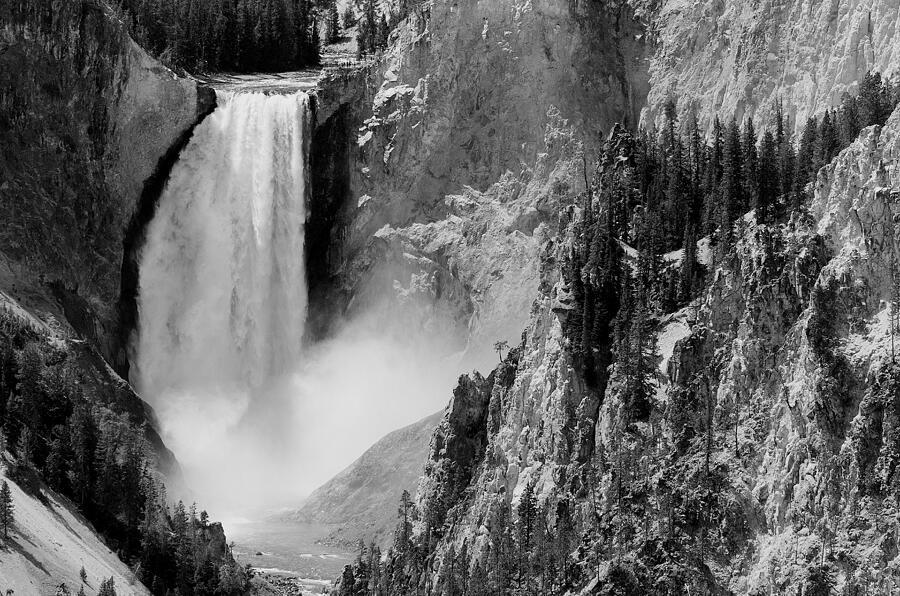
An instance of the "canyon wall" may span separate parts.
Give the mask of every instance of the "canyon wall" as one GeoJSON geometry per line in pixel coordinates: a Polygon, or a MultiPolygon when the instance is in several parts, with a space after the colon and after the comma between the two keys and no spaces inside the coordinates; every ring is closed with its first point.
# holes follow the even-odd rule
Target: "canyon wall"
{"type": "Polygon", "coordinates": [[[67,2],[41,0],[37,2],[6,2],[0,10],[0,90],[2,150],[0,165],[0,215],[7,223],[0,233],[0,251],[7,273],[0,283],[23,299],[41,297],[64,312],[62,318],[83,336],[96,343],[106,357],[121,373],[127,371],[126,343],[120,333],[118,303],[126,272],[128,245],[152,213],[152,197],[141,206],[146,181],[167,175],[163,170],[195,123],[215,106],[214,92],[170,71],[149,56],[130,39],[117,18],[104,3],[94,0],[67,2]]]}
{"type": "Polygon", "coordinates": [[[130,38],[106,4],[94,0],[64,1],[5,1],[0,8],[0,221],[0,311],[9,312],[41,330],[42,338],[76,363],[85,388],[97,402],[125,415],[137,426],[146,423],[146,434],[160,470],[179,480],[179,466],[158,435],[155,413],[127,384],[127,344],[134,312],[129,276],[136,276],[133,261],[144,225],[154,213],[156,196],[195,123],[214,108],[215,94],[190,79],[176,75],[146,54],[130,38]],[[123,294],[132,301],[123,310],[120,300],[123,294]]]}
{"type": "Polygon", "coordinates": [[[544,256],[545,279],[520,347],[487,380],[463,378],[435,435],[418,493],[421,533],[437,518],[437,541],[427,583],[434,591],[445,589],[456,554],[468,551],[481,565],[490,564],[502,512],[517,506],[526,487],[532,482],[552,529],[562,507],[574,506],[574,517],[593,529],[571,555],[573,588],[614,590],[626,575],[643,593],[664,584],[679,593],[770,594],[799,589],[821,563],[831,569],[839,592],[888,594],[900,588],[896,492],[898,484],[898,368],[890,325],[891,277],[898,248],[898,166],[899,110],[884,127],[870,127],[818,175],[809,209],[778,225],[760,225],[752,214],[741,220],[736,250],[715,267],[710,286],[690,306],[658,321],[656,392],[649,420],[636,422],[627,412],[623,372],[614,365],[607,390],[601,395],[587,388],[572,363],[563,331],[572,296],[554,261],[567,253],[571,227],[544,256]]]}
{"type": "Polygon", "coordinates": [[[900,51],[900,4],[894,0],[835,0],[827,2],[780,0],[697,2],[686,0],[663,0],[645,3],[644,10],[653,13],[651,35],[655,47],[650,67],[651,86],[645,120],[655,120],[660,116],[663,103],[670,97],[677,100],[681,114],[696,109],[703,125],[709,128],[715,113],[724,119],[752,117],[768,125],[776,102],[781,102],[787,115],[793,118],[798,134],[807,118],[839,103],[844,93],[853,93],[867,71],[872,70],[887,75],[895,75],[900,51]]]}
{"type": "MultiPolygon", "coordinates": [[[[590,389],[575,368],[563,330],[572,297],[559,269],[574,239],[574,197],[584,189],[583,169],[596,151],[595,136],[613,121],[654,123],[671,97],[682,115],[694,109],[705,128],[717,114],[724,118],[752,116],[765,126],[779,101],[797,129],[856,89],[868,70],[894,74],[899,4],[893,1],[777,2],[686,2],[674,0],[598,8],[594,4],[438,3],[393,38],[389,55],[376,66],[381,85],[359,127],[352,183],[334,279],[338,288],[358,301],[360,284],[382,275],[404,300],[417,293],[433,308],[421,323],[464,337],[511,338],[516,324],[526,331],[506,360],[490,375],[462,379],[432,440],[417,498],[419,528],[432,546],[420,584],[441,593],[460,552],[476,553],[474,561],[489,564],[494,527],[532,481],[554,524],[559,504],[572,504],[574,517],[597,526],[570,560],[578,567],[572,589],[598,590],[626,572],[647,590],[656,581],[692,593],[769,593],[797,589],[822,562],[833,570],[838,589],[886,593],[896,590],[900,530],[896,523],[897,381],[889,323],[891,259],[896,250],[898,112],[882,127],[871,127],[818,174],[809,206],[781,225],[761,225],[751,213],[741,220],[735,252],[713,267],[710,286],[688,307],[658,322],[657,392],[649,421],[635,425],[624,411],[622,373],[614,368],[605,394],[590,389]],[[602,50],[594,54],[594,73],[609,67],[627,91],[603,95],[582,78],[573,90],[553,75],[554,63],[537,51],[550,27],[569,32],[561,16],[595,10],[594,36],[614,45],[617,69],[602,50]],[[453,54],[436,61],[423,60],[423,47],[439,54],[445,37],[453,38],[453,54]],[[496,41],[506,54],[470,56],[465,49],[496,41]],[[503,331],[486,320],[511,309],[523,315],[505,318],[503,331]],[[639,532],[657,550],[635,551],[639,532]],[[465,334],[452,324],[453,318],[470,321],[465,334]],[[608,104],[585,116],[592,101],[608,104]],[[517,91],[504,86],[513,72],[517,91]],[[529,65],[543,68],[536,81],[529,65]]],[[[553,44],[568,46],[578,35],[553,35],[553,44]]]]}
{"type": "Polygon", "coordinates": [[[338,296],[338,312],[380,311],[390,320],[403,319],[415,333],[443,336],[450,352],[469,347],[470,363],[487,362],[493,340],[517,338],[524,326],[537,283],[538,254],[563,197],[584,187],[585,154],[616,121],[636,123],[648,89],[640,22],[627,4],[552,1],[464,2],[422,3],[392,34],[389,52],[358,76],[366,91],[344,111],[323,110],[324,117],[345,118],[351,143],[336,161],[346,170],[350,184],[338,190],[345,196],[330,209],[331,239],[328,247],[314,252],[328,255],[319,284],[313,284],[313,312],[333,307],[338,296]],[[317,302],[315,285],[326,288],[317,302]]]}

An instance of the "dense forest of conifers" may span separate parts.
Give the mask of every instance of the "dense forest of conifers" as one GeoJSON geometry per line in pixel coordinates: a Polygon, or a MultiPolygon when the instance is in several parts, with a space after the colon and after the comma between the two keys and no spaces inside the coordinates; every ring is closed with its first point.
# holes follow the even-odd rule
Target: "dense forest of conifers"
{"type": "Polygon", "coordinates": [[[59,493],[68,497],[94,526],[108,544],[154,594],[237,595],[247,593],[249,573],[235,563],[217,532],[212,530],[206,515],[179,503],[170,510],[164,486],[149,462],[149,452],[142,428],[136,427],[126,415],[116,413],[87,392],[74,355],[65,348],[53,345],[20,319],[0,308],[0,446],[0,458],[7,449],[16,458],[8,462],[7,474],[26,490],[38,491],[42,480],[59,493]]]}
{"type": "Polygon", "coordinates": [[[855,96],[846,96],[839,108],[826,111],[821,117],[808,119],[798,142],[794,141],[781,106],[761,135],[752,119],[723,123],[716,117],[709,140],[704,140],[693,113],[680,122],[672,101],[666,107],[666,123],[656,135],[644,130],[634,134],[617,127],[604,145],[590,189],[580,199],[582,216],[576,225],[576,241],[564,267],[564,275],[573,295],[573,310],[567,318],[564,330],[587,382],[603,392],[611,363],[615,360],[625,381],[625,400],[636,419],[644,419],[649,413],[655,343],[654,320],[658,315],[670,313],[691,301],[704,288],[705,267],[698,262],[698,240],[706,237],[713,262],[720,262],[734,245],[736,223],[752,209],[759,223],[784,222],[807,203],[806,186],[815,180],[816,173],[871,124],[883,125],[900,99],[900,88],[882,79],[879,73],[868,73],[855,96]],[[625,247],[634,252],[627,258],[625,247]]]}
{"type": "MultiPolygon", "coordinates": [[[[857,138],[864,126],[884,124],[900,98],[900,89],[873,73],[866,76],[856,97],[846,97],[841,106],[807,122],[797,143],[781,108],[759,136],[752,121],[714,122],[709,139],[705,141],[693,114],[680,121],[672,103],[667,106],[665,127],[656,133],[615,128],[603,146],[589,189],[577,199],[573,247],[561,267],[571,298],[564,325],[568,348],[584,378],[602,399],[610,374],[615,374],[628,420],[646,420],[652,411],[656,379],[656,331],[660,317],[689,303],[705,289],[709,270],[698,261],[698,241],[704,238],[713,267],[731,255],[743,216],[753,209],[758,223],[779,225],[805,209],[807,184],[814,181],[817,171],[857,138]]],[[[492,594],[553,594],[574,592],[596,574],[601,561],[609,563],[607,582],[593,594],[682,594],[686,585],[706,581],[697,575],[705,551],[728,551],[728,538],[695,513],[706,494],[723,494],[728,480],[727,467],[708,470],[703,491],[681,494],[677,506],[670,503],[670,528],[681,527],[682,541],[650,536],[638,520],[646,518],[639,480],[622,476],[618,514],[629,519],[625,525],[599,515],[589,521],[575,515],[577,503],[571,494],[541,503],[532,484],[526,486],[515,508],[503,499],[484,522],[489,545],[487,557],[473,560],[467,546],[448,552],[438,572],[443,594],[451,596],[486,596],[492,594]],[[632,547],[640,554],[640,564],[621,555],[632,547]],[[640,577],[640,570],[653,569],[653,577],[640,577]],[[702,540],[692,542],[699,526],[702,540]]],[[[404,492],[393,546],[382,561],[376,546],[361,547],[356,561],[345,568],[337,593],[343,596],[419,594],[430,579],[436,540],[452,531],[446,511],[451,504],[426,499],[421,512],[404,492]],[[414,522],[425,530],[413,533],[414,522]]],[[[827,565],[810,566],[802,588],[804,594],[827,594],[833,582],[827,565]]],[[[500,368],[515,369],[522,349],[512,349],[500,368]]],[[[591,472],[587,473],[588,498],[595,498],[591,472]]]]}
{"type": "Polygon", "coordinates": [[[357,25],[358,57],[375,54],[386,49],[389,32],[410,12],[410,0],[401,0],[395,9],[386,13],[380,10],[375,0],[348,4],[341,20],[335,0],[112,0],[136,41],[167,64],[192,72],[270,72],[295,70],[320,64],[320,42],[334,43],[341,40],[344,30],[357,25]],[[320,40],[320,27],[325,39],[320,40]]]}
{"type": "Polygon", "coordinates": [[[295,70],[318,63],[320,42],[317,21],[319,13],[335,1],[293,0],[112,0],[118,7],[136,41],[151,53],[170,65],[194,72],[230,71],[239,72],[267,72],[295,70]]]}

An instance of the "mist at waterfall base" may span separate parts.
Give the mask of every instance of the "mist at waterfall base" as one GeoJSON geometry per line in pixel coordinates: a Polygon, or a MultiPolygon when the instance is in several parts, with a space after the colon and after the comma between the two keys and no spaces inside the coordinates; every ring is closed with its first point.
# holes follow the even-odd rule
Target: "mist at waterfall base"
{"type": "Polygon", "coordinates": [[[405,322],[366,312],[342,324],[332,338],[312,346],[303,346],[307,304],[303,241],[306,212],[309,111],[306,95],[219,94],[219,107],[197,129],[172,172],[148,231],[141,259],[139,297],[140,321],[135,348],[134,381],[160,417],[164,438],[183,467],[190,494],[184,495],[220,519],[251,518],[279,506],[298,506],[300,498],[341,470],[384,434],[436,411],[447,404],[459,368],[435,334],[410,333],[405,322]]]}
{"type": "Polygon", "coordinates": [[[363,318],[348,322],[343,331],[325,342],[309,347],[292,370],[275,376],[258,388],[241,391],[221,388],[168,393],[155,403],[169,444],[184,467],[189,487],[196,492],[198,503],[225,520],[256,519],[280,508],[298,506],[303,497],[342,470],[385,434],[445,407],[455,382],[455,363],[432,356],[441,350],[381,336],[363,318]]]}

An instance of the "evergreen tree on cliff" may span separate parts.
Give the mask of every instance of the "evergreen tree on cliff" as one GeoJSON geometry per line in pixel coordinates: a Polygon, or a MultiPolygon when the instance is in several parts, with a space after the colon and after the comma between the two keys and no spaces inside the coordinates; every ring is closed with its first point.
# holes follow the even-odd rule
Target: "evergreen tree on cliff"
{"type": "Polygon", "coordinates": [[[0,528],[2,528],[4,540],[8,540],[9,536],[9,532],[13,525],[14,521],[14,506],[10,487],[5,479],[0,486],[0,528]]]}
{"type": "Polygon", "coordinates": [[[349,29],[356,24],[356,18],[353,10],[352,3],[348,3],[343,14],[343,23],[344,29],[349,29]]]}
{"type": "Polygon", "coordinates": [[[758,196],[760,183],[760,171],[759,156],[757,146],[757,136],[752,117],[748,118],[744,124],[741,141],[742,161],[742,193],[743,197],[742,206],[742,212],[757,205],[759,200],[758,196]]]}
{"type": "Polygon", "coordinates": [[[743,177],[742,173],[743,155],[741,144],[740,132],[736,120],[732,119],[726,134],[722,163],[722,180],[721,185],[722,199],[719,214],[719,223],[720,239],[723,246],[728,247],[732,238],[732,223],[743,211],[743,177]]]}
{"type": "Polygon", "coordinates": [[[377,32],[376,36],[377,42],[377,48],[379,51],[383,51],[387,48],[390,29],[384,13],[382,13],[377,26],[377,32]]]}
{"type": "Polygon", "coordinates": [[[797,154],[795,185],[793,190],[795,198],[793,206],[794,210],[801,204],[806,184],[812,180],[818,170],[816,157],[818,141],[818,124],[814,118],[809,118],[806,123],[801,138],[799,150],[797,154]]]}
{"type": "Polygon", "coordinates": [[[778,186],[778,158],[776,141],[770,130],[765,131],[760,148],[759,169],[759,176],[756,197],[756,202],[753,206],[759,221],[765,223],[769,222],[776,203],[779,191],[778,186]]]}
{"type": "Polygon", "coordinates": [[[98,592],[98,596],[116,596],[115,586],[113,577],[110,577],[101,583],[100,588],[98,592]]]}
{"type": "Polygon", "coordinates": [[[359,55],[374,54],[377,50],[379,45],[378,40],[378,14],[376,9],[375,0],[367,0],[359,24],[357,42],[359,55]]]}
{"type": "MultiPolygon", "coordinates": [[[[341,32],[340,18],[336,2],[336,0],[331,0],[326,11],[327,35],[327,39],[328,43],[336,43],[340,40],[341,32]]],[[[350,7],[348,3],[348,10],[350,7]]]]}

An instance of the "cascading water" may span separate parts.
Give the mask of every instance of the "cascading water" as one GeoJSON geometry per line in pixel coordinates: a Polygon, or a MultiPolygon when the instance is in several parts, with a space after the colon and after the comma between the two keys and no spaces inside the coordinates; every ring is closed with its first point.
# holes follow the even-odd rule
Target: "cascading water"
{"type": "Polygon", "coordinates": [[[335,336],[313,346],[302,346],[307,305],[304,264],[304,232],[309,131],[307,95],[220,94],[218,109],[199,125],[173,170],[148,231],[140,262],[138,331],[133,361],[133,381],[158,414],[165,440],[183,467],[192,494],[171,492],[197,499],[217,517],[245,518],[279,506],[296,506],[300,498],[342,469],[385,433],[437,411],[446,401],[458,371],[443,360],[442,337],[421,336],[404,319],[384,320],[379,310],[344,320],[335,336]],[[403,332],[384,333],[385,327],[403,332]]]}
{"type": "Polygon", "coordinates": [[[235,384],[253,388],[297,361],[303,334],[307,303],[304,266],[304,237],[306,177],[307,95],[303,93],[289,96],[254,94],[220,94],[220,107],[200,125],[172,173],[148,232],[140,269],[140,326],[137,359],[139,388],[148,395],[218,384],[235,384]]]}
{"type": "Polygon", "coordinates": [[[224,437],[205,436],[209,428],[228,433],[246,416],[254,400],[280,374],[291,370],[299,361],[307,307],[304,255],[308,145],[308,95],[279,95],[219,93],[219,107],[198,128],[174,168],[149,228],[140,266],[139,320],[135,380],[143,395],[158,409],[168,438],[179,457],[190,467],[193,452],[205,450],[224,437]]]}

